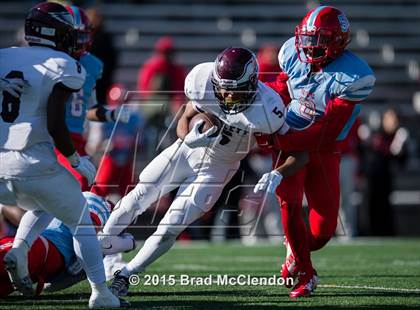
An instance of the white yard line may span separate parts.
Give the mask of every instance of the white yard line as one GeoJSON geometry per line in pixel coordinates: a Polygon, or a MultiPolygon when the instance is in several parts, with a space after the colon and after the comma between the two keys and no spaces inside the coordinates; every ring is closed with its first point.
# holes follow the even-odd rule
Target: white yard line
{"type": "Polygon", "coordinates": [[[397,292],[414,293],[420,293],[420,289],[418,288],[412,288],[414,289],[406,288],[396,288],[388,287],[368,286],[360,286],[354,285],[356,286],[348,285],[334,285],[324,284],[322,285],[318,285],[318,287],[325,288],[333,288],[354,289],[374,290],[383,291],[393,291],[397,292]]]}

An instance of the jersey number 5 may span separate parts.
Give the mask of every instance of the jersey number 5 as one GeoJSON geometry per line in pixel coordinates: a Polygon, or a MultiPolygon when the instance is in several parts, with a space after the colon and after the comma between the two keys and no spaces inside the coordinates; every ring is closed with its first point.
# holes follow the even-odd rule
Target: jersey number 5
{"type": "MultiPolygon", "coordinates": [[[[12,96],[12,95],[5,91],[3,91],[3,95],[2,108],[0,115],[4,122],[11,123],[13,123],[17,118],[19,114],[20,104],[20,96],[17,98],[12,96]]],[[[19,78],[24,79],[23,72],[19,71],[10,71],[6,76],[6,78],[19,78]]]]}

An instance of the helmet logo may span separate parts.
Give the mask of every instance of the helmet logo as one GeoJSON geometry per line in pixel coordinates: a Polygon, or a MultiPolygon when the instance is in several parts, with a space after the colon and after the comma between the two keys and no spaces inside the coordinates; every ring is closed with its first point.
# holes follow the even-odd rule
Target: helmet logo
{"type": "Polygon", "coordinates": [[[239,85],[238,84],[236,80],[224,79],[220,79],[219,82],[219,86],[222,88],[235,88],[239,85]]]}
{"type": "Polygon", "coordinates": [[[49,16],[50,15],[54,18],[72,27],[74,27],[73,18],[70,14],[71,13],[65,12],[49,12],[49,16]]]}
{"type": "Polygon", "coordinates": [[[315,25],[309,25],[305,24],[303,25],[302,26],[302,32],[304,32],[311,33],[316,32],[317,28],[315,25]]]}
{"type": "Polygon", "coordinates": [[[55,30],[54,28],[41,27],[40,34],[50,36],[54,36],[56,31],[55,30]]]}
{"type": "Polygon", "coordinates": [[[344,14],[340,14],[339,16],[338,14],[338,20],[340,24],[342,32],[347,32],[349,28],[349,24],[348,20],[344,14]]]}

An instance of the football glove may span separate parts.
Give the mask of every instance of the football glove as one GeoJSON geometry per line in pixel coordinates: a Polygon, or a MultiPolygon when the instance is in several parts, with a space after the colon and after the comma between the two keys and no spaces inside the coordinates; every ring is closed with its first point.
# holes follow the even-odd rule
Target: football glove
{"type": "Polygon", "coordinates": [[[216,133],[218,129],[217,126],[213,126],[203,133],[200,133],[199,129],[204,122],[205,121],[201,120],[194,124],[194,125],[190,132],[185,136],[184,141],[187,146],[191,148],[203,147],[207,147],[213,145],[217,143],[221,140],[222,136],[221,134],[220,134],[215,137],[211,137],[212,135],[216,133]]]}
{"type": "Polygon", "coordinates": [[[117,120],[124,123],[128,123],[131,115],[131,111],[129,109],[125,108],[125,110],[123,106],[121,106],[117,108],[112,110],[107,110],[105,114],[105,117],[108,122],[116,122],[117,120]]]}
{"type": "Polygon", "coordinates": [[[254,193],[256,194],[259,192],[266,191],[269,193],[275,193],[276,188],[279,186],[282,180],[283,176],[276,170],[274,170],[270,172],[263,175],[258,182],[254,188],[254,193]]]}
{"type": "Polygon", "coordinates": [[[76,151],[74,154],[68,157],[67,158],[72,168],[82,175],[87,179],[89,185],[91,185],[94,181],[96,173],[96,168],[93,164],[89,159],[89,156],[84,156],[80,157],[76,151]]]}
{"type": "Polygon", "coordinates": [[[29,86],[28,82],[24,81],[23,79],[17,78],[11,78],[7,79],[3,78],[0,78],[0,89],[1,91],[5,91],[7,92],[14,97],[18,98],[24,90],[24,86],[29,86]]]}

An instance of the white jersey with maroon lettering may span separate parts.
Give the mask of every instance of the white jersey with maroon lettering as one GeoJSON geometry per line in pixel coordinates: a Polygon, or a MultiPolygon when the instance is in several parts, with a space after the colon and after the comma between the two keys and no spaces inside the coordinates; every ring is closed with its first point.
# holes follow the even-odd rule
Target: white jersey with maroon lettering
{"type": "Polygon", "coordinates": [[[211,158],[215,158],[219,160],[232,162],[239,161],[244,158],[255,143],[254,133],[261,133],[268,134],[276,132],[285,133],[288,129],[284,116],[285,107],[281,98],[275,91],[260,82],[258,84],[256,97],[250,106],[242,112],[235,114],[228,114],[222,111],[214,94],[211,78],[214,65],[213,61],[200,64],[193,68],[186,78],[185,85],[185,93],[192,103],[197,111],[201,112],[210,113],[218,117],[223,123],[223,127],[222,138],[219,144],[207,148],[207,152],[211,158]]]}

